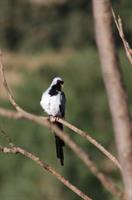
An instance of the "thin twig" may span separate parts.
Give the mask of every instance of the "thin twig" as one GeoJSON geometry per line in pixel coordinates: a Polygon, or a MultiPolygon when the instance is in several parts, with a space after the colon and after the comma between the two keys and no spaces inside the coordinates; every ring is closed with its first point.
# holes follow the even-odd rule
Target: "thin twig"
{"type": "Polygon", "coordinates": [[[63,119],[60,118],[56,120],[58,121],[67,127],[72,130],[76,133],[80,135],[82,137],[83,137],[96,147],[105,155],[121,170],[122,170],[121,166],[118,160],[108,151],[98,142],[92,137],[87,133],[85,132],[73,125],[63,119]]]}
{"type": "Polygon", "coordinates": [[[4,70],[3,59],[2,52],[0,49],[0,67],[2,82],[4,87],[8,95],[10,101],[13,106],[13,108],[14,106],[16,110],[20,112],[26,112],[21,108],[20,107],[16,102],[13,96],[14,95],[12,95],[7,83],[5,76],[4,70]]]}
{"type": "Polygon", "coordinates": [[[118,18],[117,18],[113,9],[112,7],[111,9],[113,18],[119,33],[121,39],[123,43],[126,54],[130,63],[132,64],[132,52],[131,54],[132,50],[130,47],[130,46],[125,37],[123,29],[122,21],[119,15],[118,14],[118,18]]]}
{"type": "Polygon", "coordinates": [[[5,139],[9,145],[10,147],[14,147],[14,145],[12,141],[6,133],[1,127],[0,125],[0,133],[5,139]]]}

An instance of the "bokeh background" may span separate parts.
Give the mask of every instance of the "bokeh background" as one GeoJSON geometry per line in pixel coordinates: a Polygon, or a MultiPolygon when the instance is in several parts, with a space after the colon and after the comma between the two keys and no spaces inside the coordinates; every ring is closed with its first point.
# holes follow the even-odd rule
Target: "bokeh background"
{"type": "MultiPolygon", "coordinates": [[[[0,0],[0,43],[4,56],[4,61],[6,68],[6,76],[11,89],[18,103],[24,108],[30,112],[40,115],[45,115],[39,105],[42,92],[47,88],[53,77],[60,76],[64,79],[65,83],[64,89],[67,97],[67,102],[66,119],[70,122],[87,131],[111,152],[116,155],[116,151],[113,130],[104,85],[101,75],[99,58],[95,42],[92,12],[92,1],[84,0],[60,0],[56,1],[34,0],[0,0]]],[[[54,137],[48,130],[38,125],[25,121],[16,121],[0,118],[0,124],[10,136],[16,144],[36,154],[53,166],[74,184],[96,200],[115,200],[103,187],[99,182],[86,168],[71,150],[65,146],[65,166],[62,168],[56,158],[55,151],[54,137]]],[[[19,155],[6,155],[0,154],[0,197],[4,200],[43,200],[80,200],[78,197],[47,172],[43,170],[33,162],[19,155]]],[[[122,187],[120,174],[110,161],[106,158],[95,148],[83,139],[66,129],[65,129],[70,135],[85,151],[89,153],[97,164],[99,168],[112,177],[116,183],[122,187]]],[[[122,68],[125,82],[128,92],[130,108],[132,110],[132,86],[131,82],[132,76],[132,69],[125,55],[121,41],[113,24],[114,37],[122,68]]],[[[122,17],[124,25],[126,37],[131,44],[132,38],[132,25],[131,21],[132,17],[132,1],[128,0],[111,1],[115,11],[122,17]]],[[[0,83],[0,106],[7,108],[12,108],[8,100],[5,91],[0,83]]],[[[0,138],[0,144],[5,144],[4,139],[0,138]]]]}

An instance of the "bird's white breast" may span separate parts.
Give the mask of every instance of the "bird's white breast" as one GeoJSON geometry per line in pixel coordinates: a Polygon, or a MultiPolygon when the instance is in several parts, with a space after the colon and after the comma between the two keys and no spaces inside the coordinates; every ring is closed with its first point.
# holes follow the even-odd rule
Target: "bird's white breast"
{"type": "Polygon", "coordinates": [[[41,99],[40,104],[46,113],[53,116],[60,116],[60,104],[61,98],[61,94],[59,91],[57,95],[52,96],[48,94],[48,91],[47,91],[45,92],[44,92],[41,99]]]}

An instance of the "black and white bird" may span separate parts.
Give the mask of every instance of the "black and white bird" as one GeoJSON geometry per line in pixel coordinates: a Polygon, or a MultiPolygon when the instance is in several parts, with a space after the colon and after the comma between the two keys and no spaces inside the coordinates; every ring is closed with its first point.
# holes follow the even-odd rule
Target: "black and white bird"
{"type": "MultiPolygon", "coordinates": [[[[42,95],[41,99],[40,104],[44,111],[50,116],[64,118],[65,114],[65,106],[66,100],[64,92],[63,93],[62,89],[64,82],[60,77],[55,77],[52,81],[51,85],[48,88],[42,95]]],[[[63,140],[61,140],[55,133],[56,149],[57,158],[61,160],[60,161],[61,165],[64,165],[64,156],[63,149],[64,145],[65,145],[63,140]]],[[[63,130],[63,126],[62,124],[58,122],[54,122],[59,129],[63,130]]]]}

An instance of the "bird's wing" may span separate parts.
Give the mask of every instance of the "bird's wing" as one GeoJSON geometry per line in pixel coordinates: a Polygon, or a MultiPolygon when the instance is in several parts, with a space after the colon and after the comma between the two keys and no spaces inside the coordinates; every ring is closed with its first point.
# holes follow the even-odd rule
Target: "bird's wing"
{"type": "Polygon", "coordinates": [[[60,110],[61,116],[63,119],[65,115],[65,111],[66,99],[64,92],[61,92],[60,105],[60,110]]]}

